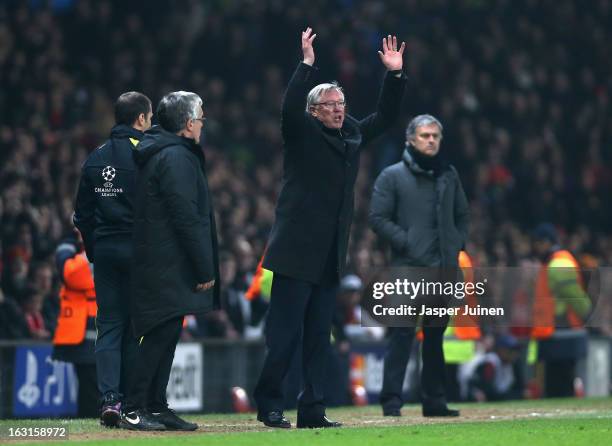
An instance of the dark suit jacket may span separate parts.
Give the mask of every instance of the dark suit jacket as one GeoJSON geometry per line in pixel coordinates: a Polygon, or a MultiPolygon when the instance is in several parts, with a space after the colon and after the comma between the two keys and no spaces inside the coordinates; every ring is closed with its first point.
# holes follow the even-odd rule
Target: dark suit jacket
{"type": "Polygon", "coordinates": [[[387,73],[378,103],[376,112],[360,121],[347,114],[341,131],[324,127],[321,122],[305,111],[307,94],[314,85],[313,78],[315,69],[301,62],[290,80],[283,102],[281,127],[284,143],[284,170],[282,188],[276,207],[276,218],[270,236],[263,266],[277,273],[313,283],[320,283],[327,258],[333,243],[337,239],[337,266],[339,274],[343,272],[353,211],[353,191],[359,165],[361,149],[374,138],[380,135],[393,124],[399,112],[406,81],[404,74],[399,78],[387,73]]]}

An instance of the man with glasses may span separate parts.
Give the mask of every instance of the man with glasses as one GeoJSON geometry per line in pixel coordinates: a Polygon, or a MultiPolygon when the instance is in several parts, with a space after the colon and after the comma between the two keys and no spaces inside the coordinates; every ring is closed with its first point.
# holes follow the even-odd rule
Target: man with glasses
{"type": "Polygon", "coordinates": [[[129,313],[128,309],[132,252],[132,242],[134,179],[136,168],[132,156],[133,147],[144,137],[144,131],[151,127],[152,108],[150,99],[140,92],[125,92],[115,102],[115,125],[108,140],[89,155],[83,166],[75,206],[74,223],[82,235],[88,260],[95,265],[95,287],[98,310],[96,320],[97,333],[95,347],[98,388],[102,396],[100,423],[108,427],[116,427],[120,417],[121,401],[128,385],[129,365],[135,353],[135,341],[129,333],[129,313]]]}
{"type": "Polygon", "coordinates": [[[205,159],[200,143],[204,119],[201,98],[194,93],[179,91],[170,93],[163,97],[157,109],[157,116],[160,125],[152,128],[135,150],[134,156],[139,169],[136,187],[136,204],[135,208],[133,285],[131,309],[135,336],[139,339],[137,360],[133,367],[133,377],[122,417],[122,427],[134,430],[195,430],[198,426],[180,418],[167,406],[166,391],[176,346],[179,340],[184,316],[190,314],[199,315],[219,307],[219,264],[215,220],[205,169],[205,159]]]}
{"type": "Polygon", "coordinates": [[[331,326],[339,280],[344,268],[353,208],[353,190],[358,171],[361,149],[393,124],[399,112],[406,80],[402,72],[404,44],[398,50],[396,37],[389,36],[383,39],[383,50],[378,53],[387,71],[376,112],[361,121],[346,114],[344,92],[335,82],[313,86],[315,53],[312,44],[316,35],[308,27],[302,34],[303,61],[299,64],[286,90],[281,113],[281,128],[284,141],[284,167],[283,184],[276,208],[276,218],[271,232],[263,266],[274,273],[266,331],[267,355],[254,395],[258,408],[258,420],[270,427],[288,428],[292,425],[283,415],[283,381],[301,339],[304,388],[299,397],[297,428],[336,427],[341,425],[326,418],[324,395],[331,326]]]}

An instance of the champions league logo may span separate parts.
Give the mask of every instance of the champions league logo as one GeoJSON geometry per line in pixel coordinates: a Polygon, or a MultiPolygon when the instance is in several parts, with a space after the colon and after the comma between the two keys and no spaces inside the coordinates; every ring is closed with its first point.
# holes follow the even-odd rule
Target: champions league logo
{"type": "Polygon", "coordinates": [[[116,170],[111,166],[106,166],[102,171],[102,176],[105,181],[104,187],[108,188],[112,188],[113,184],[111,182],[114,178],[116,175],[116,170]]]}
{"type": "Polygon", "coordinates": [[[113,183],[111,181],[115,178],[116,174],[116,169],[110,165],[105,167],[102,171],[102,177],[105,182],[102,187],[98,187],[94,188],[95,192],[100,194],[103,197],[115,197],[119,193],[123,193],[123,189],[120,187],[113,187],[113,183]]]}

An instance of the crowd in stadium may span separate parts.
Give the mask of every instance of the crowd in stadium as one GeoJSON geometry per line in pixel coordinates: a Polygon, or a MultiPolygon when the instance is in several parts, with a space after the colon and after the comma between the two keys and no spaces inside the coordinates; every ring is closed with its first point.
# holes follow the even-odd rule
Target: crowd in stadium
{"type": "Polygon", "coordinates": [[[385,249],[368,227],[367,216],[373,181],[382,168],[399,160],[404,144],[404,126],[413,115],[432,112],[444,123],[443,151],[458,169],[470,203],[472,225],[467,249],[478,266],[512,266],[534,261],[529,234],[538,221],[554,223],[564,244],[588,266],[612,264],[612,208],[606,202],[612,190],[612,162],[611,63],[607,43],[612,37],[612,1],[598,0],[585,9],[578,0],[485,2],[476,0],[400,1],[313,1],[295,1],[289,6],[280,0],[214,2],[180,1],[169,11],[161,1],[133,2],[83,0],[53,12],[47,2],[12,1],[0,4],[0,233],[0,339],[51,339],[58,310],[58,276],[52,257],[59,242],[70,232],[75,193],[83,159],[106,138],[113,123],[112,104],[120,93],[135,89],[149,95],[155,105],[164,93],[175,90],[195,91],[203,98],[206,121],[204,143],[219,232],[223,286],[226,308],[190,325],[188,337],[243,337],[247,326],[240,302],[263,252],[273,219],[281,172],[280,102],[289,76],[301,56],[295,37],[308,23],[318,30],[317,61],[322,81],[336,78],[345,90],[349,113],[361,117],[373,109],[383,72],[377,54],[383,32],[394,32],[406,40],[405,68],[410,80],[400,125],[365,151],[355,191],[356,209],[349,252],[350,271],[362,279],[372,267],[385,265],[385,249]],[[554,20],[541,21],[544,12],[555,15],[554,20]]]}

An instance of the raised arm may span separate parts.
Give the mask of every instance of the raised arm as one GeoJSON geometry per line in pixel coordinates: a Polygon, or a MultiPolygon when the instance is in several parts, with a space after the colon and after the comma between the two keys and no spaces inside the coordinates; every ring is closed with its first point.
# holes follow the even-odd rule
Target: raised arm
{"type": "Polygon", "coordinates": [[[360,122],[360,126],[364,142],[366,144],[372,139],[380,135],[387,129],[392,126],[399,113],[407,79],[402,71],[403,65],[403,55],[405,48],[405,44],[403,41],[398,51],[397,46],[397,37],[390,35],[382,40],[382,51],[378,51],[381,61],[387,70],[382,89],[378,100],[376,112],[368,116],[360,122]]]}
{"type": "Polygon", "coordinates": [[[315,60],[313,44],[316,34],[312,34],[312,28],[308,28],[302,32],[301,40],[303,59],[297,68],[289,82],[283,101],[281,114],[282,116],[281,126],[283,137],[287,140],[299,138],[304,121],[307,94],[312,85],[312,78],[315,70],[312,66],[315,60]]]}

